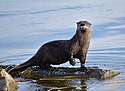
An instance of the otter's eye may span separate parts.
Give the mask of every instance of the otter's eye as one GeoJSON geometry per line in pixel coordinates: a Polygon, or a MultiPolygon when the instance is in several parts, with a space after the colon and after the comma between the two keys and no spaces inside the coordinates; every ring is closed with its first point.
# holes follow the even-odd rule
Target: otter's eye
{"type": "Polygon", "coordinates": [[[81,26],[85,26],[85,24],[81,24],[81,26]]]}

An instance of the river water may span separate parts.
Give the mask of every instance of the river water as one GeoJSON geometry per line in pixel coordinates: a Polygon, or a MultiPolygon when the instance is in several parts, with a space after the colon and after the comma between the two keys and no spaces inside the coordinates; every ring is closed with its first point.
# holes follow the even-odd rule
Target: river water
{"type": "MultiPolygon", "coordinates": [[[[98,66],[99,68],[111,70],[120,72],[120,75],[113,78],[101,81],[94,79],[87,80],[77,79],[69,79],[61,81],[56,80],[56,79],[52,82],[48,82],[43,81],[39,82],[39,83],[35,81],[19,82],[18,83],[20,87],[17,91],[25,91],[30,89],[30,91],[34,91],[38,89],[41,91],[45,91],[44,87],[45,88],[50,87],[64,87],[68,86],[70,87],[75,86],[77,90],[88,91],[124,91],[125,87],[125,30],[125,0],[101,0],[103,1],[97,0],[89,0],[85,1],[81,0],[0,0],[0,60],[1,64],[19,64],[24,62],[34,55],[40,46],[45,43],[49,41],[63,39],[67,39],[71,38],[74,34],[76,30],[76,22],[80,20],[87,20],[92,23],[91,30],[91,42],[87,57],[86,66],[98,66]],[[86,87],[82,88],[80,87],[86,85],[86,87]],[[57,84],[60,82],[61,84],[57,84]]],[[[71,67],[68,62],[59,66],[64,66],[71,67]]],[[[81,66],[77,63],[75,67],[81,66]]],[[[75,89],[71,91],[76,91],[75,89]]]]}

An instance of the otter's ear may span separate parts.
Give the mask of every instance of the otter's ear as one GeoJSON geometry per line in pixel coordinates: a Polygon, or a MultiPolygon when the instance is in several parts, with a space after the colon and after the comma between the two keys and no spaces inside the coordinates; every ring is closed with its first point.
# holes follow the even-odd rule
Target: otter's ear
{"type": "Polygon", "coordinates": [[[89,25],[93,25],[89,22],[88,23],[89,25]]]}
{"type": "Polygon", "coordinates": [[[79,22],[76,23],[79,24],[79,22]]]}

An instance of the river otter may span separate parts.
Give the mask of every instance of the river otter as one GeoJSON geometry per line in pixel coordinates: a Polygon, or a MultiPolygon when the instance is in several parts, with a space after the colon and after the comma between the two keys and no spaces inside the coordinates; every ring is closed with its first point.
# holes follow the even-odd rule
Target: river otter
{"type": "Polygon", "coordinates": [[[81,70],[85,71],[84,70],[85,68],[84,66],[86,58],[86,56],[90,43],[90,26],[91,24],[87,21],[80,21],[78,22],[77,23],[77,27],[76,34],[69,40],[61,40],[53,41],[46,43],[43,45],[41,47],[33,57],[26,62],[10,70],[9,73],[14,72],[12,71],[20,70],[20,71],[24,70],[28,67],[35,66],[39,66],[43,68],[49,68],[51,64],[54,65],[58,65],[64,63],[68,61],[70,62],[70,64],[74,66],[75,65],[75,61],[74,58],[78,58],[80,60],[81,64],[81,70]]]}

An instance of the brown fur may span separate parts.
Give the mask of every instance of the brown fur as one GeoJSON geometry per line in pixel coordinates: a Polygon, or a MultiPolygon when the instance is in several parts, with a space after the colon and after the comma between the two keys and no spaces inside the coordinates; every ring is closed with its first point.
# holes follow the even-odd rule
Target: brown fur
{"type": "Polygon", "coordinates": [[[15,70],[23,70],[27,68],[27,67],[34,66],[39,66],[43,68],[47,68],[50,67],[51,63],[53,65],[58,65],[66,62],[69,61],[71,65],[75,65],[75,61],[74,58],[78,58],[80,60],[81,64],[81,68],[83,71],[84,67],[84,64],[86,59],[86,55],[89,47],[90,41],[90,26],[91,24],[89,22],[85,21],[79,21],[81,22],[77,22],[77,30],[75,35],[69,40],[61,40],[49,42],[43,45],[33,57],[26,62],[22,64],[11,70],[9,71],[11,72],[15,70]]]}

